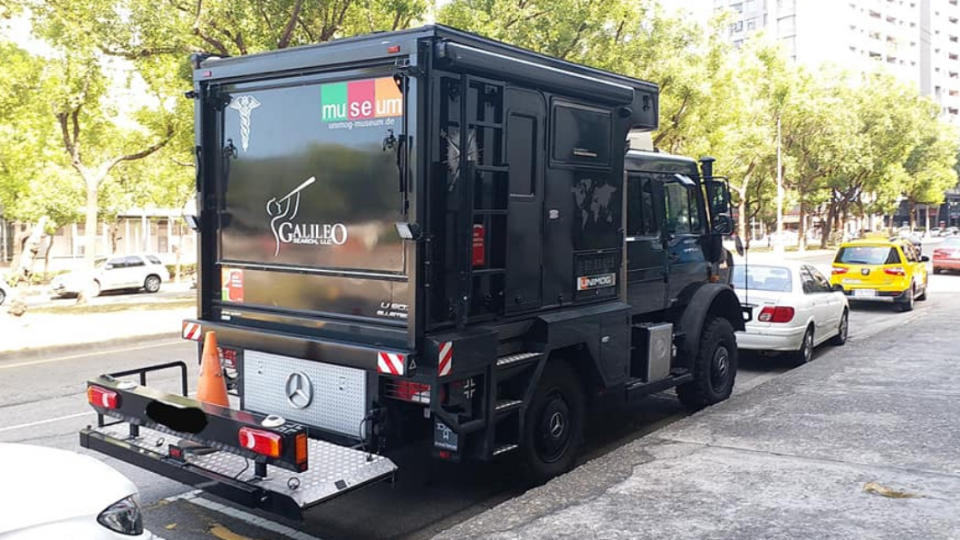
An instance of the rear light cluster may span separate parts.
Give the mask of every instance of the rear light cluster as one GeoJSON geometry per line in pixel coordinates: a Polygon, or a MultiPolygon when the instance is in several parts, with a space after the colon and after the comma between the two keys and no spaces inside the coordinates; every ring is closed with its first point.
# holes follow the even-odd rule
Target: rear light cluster
{"type": "Polygon", "coordinates": [[[239,442],[241,447],[259,454],[275,458],[281,457],[282,449],[282,437],[278,434],[271,432],[248,427],[241,427],[238,433],[239,442]]]}
{"type": "Polygon", "coordinates": [[[119,405],[119,396],[117,392],[97,386],[89,386],[87,389],[88,402],[95,407],[100,407],[110,409],[117,409],[119,405]]]}
{"type": "MultiPolygon", "coordinates": [[[[238,440],[241,447],[262,455],[273,458],[280,458],[283,452],[283,440],[281,435],[268,431],[245,426],[240,428],[238,432],[238,440]]],[[[306,470],[308,455],[308,438],[306,433],[300,433],[295,436],[294,444],[295,460],[302,470],[306,470]]]]}
{"type": "Polygon", "coordinates": [[[795,310],[793,307],[781,306],[766,306],[761,311],[757,318],[759,322],[784,323],[791,321],[795,314],[795,310]]]}
{"type": "Polygon", "coordinates": [[[847,268],[839,267],[832,267],[832,274],[835,275],[845,274],[849,271],[847,268]]]}
{"type": "Polygon", "coordinates": [[[953,254],[953,250],[939,249],[935,249],[933,253],[933,258],[950,258],[953,254]]]}
{"type": "Polygon", "coordinates": [[[904,268],[900,267],[888,267],[884,268],[884,272],[889,275],[902,276],[906,275],[904,268]]]}
{"type": "Polygon", "coordinates": [[[426,404],[430,404],[430,397],[431,385],[407,380],[401,380],[395,379],[386,383],[385,390],[386,396],[392,398],[414,403],[426,404]]]}

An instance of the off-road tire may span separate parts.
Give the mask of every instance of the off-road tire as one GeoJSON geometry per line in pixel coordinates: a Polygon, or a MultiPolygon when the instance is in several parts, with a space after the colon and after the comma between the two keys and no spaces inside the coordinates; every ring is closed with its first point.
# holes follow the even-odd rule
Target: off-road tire
{"type": "Polygon", "coordinates": [[[695,410],[726,400],[731,394],[735,381],[738,363],[738,351],[733,327],[727,319],[710,316],[705,322],[700,337],[699,350],[693,362],[693,381],[678,386],[676,390],[680,402],[688,409],[695,410]]]}
{"type": "Polygon", "coordinates": [[[564,361],[553,361],[547,365],[529,406],[526,411],[521,449],[530,480],[539,483],[570,470],[574,465],[582,443],[585,418],[585,401],[584,392],[576,372],[564,361]],[[555,432],[558,417],[562,423],[562,432],[555,432]]]}
{"type": "Polygon", "coordinates": [[[838,329],[838,334],[832,337],[829,344],[836,346],[843,346],[847,340],[849,329],[849,314],[847,309],[844,309],[841,318],[838,329]]]}
{"type": "Polygon", "coordinates": [[[159,276],[151,274],[145,278],[143,287],[146,292],[151,293],[155,293],[159,291],[161,283],[161,279],[159,276]]]}

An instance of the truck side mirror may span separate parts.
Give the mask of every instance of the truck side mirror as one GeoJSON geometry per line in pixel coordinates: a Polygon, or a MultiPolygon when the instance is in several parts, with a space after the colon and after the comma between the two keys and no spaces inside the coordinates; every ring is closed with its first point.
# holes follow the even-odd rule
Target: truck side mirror
{"type": "Polygon", "coordinates": [[[734,223],[732,218],[727,212],[713,215],[712,228],[713,232],[718,234],[727,235],[731,234],[734,229],[734,223]]]}

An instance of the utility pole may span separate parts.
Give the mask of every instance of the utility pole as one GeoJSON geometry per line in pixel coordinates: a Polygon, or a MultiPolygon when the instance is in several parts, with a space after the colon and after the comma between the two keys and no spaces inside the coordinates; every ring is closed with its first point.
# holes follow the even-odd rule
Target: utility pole
{"type": "Polygon", "coordinates": [[[784,193],[782,179],[781,135],[781,119],[778,113],[777,122],[777,205],[776,216],[777,220],[776,237],[776,241],[774,247],[774,252],[781,253],[784,251],[783,242],[783,203],[784,193]]]}

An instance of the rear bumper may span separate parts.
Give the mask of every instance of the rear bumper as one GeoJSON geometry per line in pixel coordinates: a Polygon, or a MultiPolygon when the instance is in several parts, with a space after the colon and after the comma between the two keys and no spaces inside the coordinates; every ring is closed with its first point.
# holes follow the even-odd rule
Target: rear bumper
{"type": "Polygon", "coordinates": [[[804,335],[805,327],[775,328],[777,327],[753,328],[748,326],[746,332],[737,332],[736,336],[738,348],[746,350],[791,351],[795,351],[799,349],[804,335]]]}
{"type": "Polygon", "coordinates": [[[878,290],[876,296],[854,296],[853,291],[846,289],[843,292],[849,301],[864,302],[893,303],[908,301],[907,296],[910,292],[909,290],[899,291],[888,291],[878,290]]]}
{"type": "Polygon", "coordinates": [[[960,259],[934,259],[932,263],[934,269],[941,269],[960,270],[960,259]]]}

